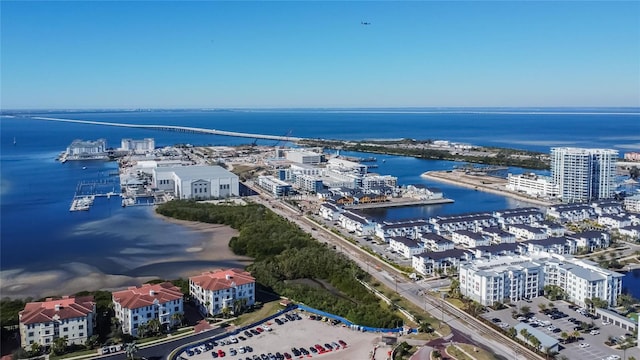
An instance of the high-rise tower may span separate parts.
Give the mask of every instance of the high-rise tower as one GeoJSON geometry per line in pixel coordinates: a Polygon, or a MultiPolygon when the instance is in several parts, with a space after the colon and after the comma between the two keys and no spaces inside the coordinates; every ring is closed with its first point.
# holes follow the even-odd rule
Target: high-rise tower
{"type": "Polygon", "coordinates": [[[581,202],[614,197],[615,181],[616,163],[619,151],[610,149],[595,149],[560,147],[551,149],[551,173],[554,183],[558,185],[560,198],[566,202],[581,202]]]}

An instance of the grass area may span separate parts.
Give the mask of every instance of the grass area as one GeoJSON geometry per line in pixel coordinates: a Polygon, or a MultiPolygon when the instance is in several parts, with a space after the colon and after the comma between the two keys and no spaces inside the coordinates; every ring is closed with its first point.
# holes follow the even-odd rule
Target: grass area
{"type": "Polygon", "coordinates": [[[480,360],[496,360],[497,358],[491,353],[483,349],[475,347],[475,346],[468,344],[457,344],[457,345],[468,353],[472,355],[475,359],[480,360]]]}
{"type": "Polygon", "coordinates": [[[73,357],[82,356],[87,356],[87,357],[91,355],[95,356],[96,355],[98,350],[96,349],[91,349],[93,350],[88,350],[78,351],[61,355],[60,356],[50,355],[48,358],[52,360],[69,358],[73,357]]]}
{"type": "Polygon", "coordinates": [[[464,304],[460,299],[448,298],[447,297],[447,301],[452,305],[460,309],[464,310],[465,305],[464,304]]]}
{"type": "Polygon", "coordinates": [[[458,360],[473,360],[475,359],[468,356],[461,351],[455,345],[451,345],[446,347],[446,352],[458,360]]]}
{"type": "Polygon", "coordinates": [[[279,305],[279,301],[271,301],[273,302],[264,303],[261,308],[250,313],[246,313],[239,316],[235,323],[237,326],[241,326],[252,323],[273,314],[282,309],[282,305],[279,305]]]}

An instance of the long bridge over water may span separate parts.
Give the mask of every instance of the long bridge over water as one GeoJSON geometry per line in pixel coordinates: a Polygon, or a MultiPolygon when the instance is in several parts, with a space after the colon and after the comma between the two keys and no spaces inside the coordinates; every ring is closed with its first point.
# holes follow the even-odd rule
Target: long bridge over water
{"type": "Polygon", "coordinates": [[[297,142],[306,139],[297,137],[260,134],[236,132],[212,129],[179,126],[163,125],[141,124],[132,124],[109,122],[105,122],[85,120],[78,120],[44,117],[31,117],[31,119],[61,122],[75,123],[106,126],[112,126],[167,131],[185,132],[203,134],[217,135],[235,137],[251,138],[258,139],[273,140],[289,142],[297,142]]]}

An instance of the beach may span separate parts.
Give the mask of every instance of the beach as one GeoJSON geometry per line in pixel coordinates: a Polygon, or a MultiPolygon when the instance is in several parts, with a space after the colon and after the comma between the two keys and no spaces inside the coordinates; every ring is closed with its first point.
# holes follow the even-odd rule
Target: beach
{"type": "Polygon", "coordinates": [[[251,258],[233,254],[228,245],[230,239],[238,234],[236,230],[224,225],[185,221],[165,217],[154,213],[164,221],[183,226],[196,235],[198,240],[181,251],[160,258],[156,257],[133,268],[118,274],[111,274],[103,272],[91,264],[79,262],[63,262],[54,269],[43,271],[32,271],[28,269],[13,269],[0,271],[0,291],[2,297],[21,298],[31,297],[35,299],[54,296],[71,295],[81,291],[105,290],[110,291],[120,290],[130,286],[138,286],[148,281],[159,278],[169,280],[188,277],[221,267],[244,267],[253,262],[251,258]]]}

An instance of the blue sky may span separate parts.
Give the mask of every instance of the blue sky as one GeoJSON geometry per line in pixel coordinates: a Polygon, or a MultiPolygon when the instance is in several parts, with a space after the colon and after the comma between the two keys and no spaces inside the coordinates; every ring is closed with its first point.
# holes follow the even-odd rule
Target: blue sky
{"type": "Polygon", "coordinates": [[[608,2],[579,1],[559,2],[457,2],[414,1],[406,2],[329,2],[301,1],[293,2],[197,1],[193,2],[49,1],[1,1],[0,98],[2,109],[31,108],[137,108],[322,107],[589,106],[640,106],[640,1],[608,2]]]}

